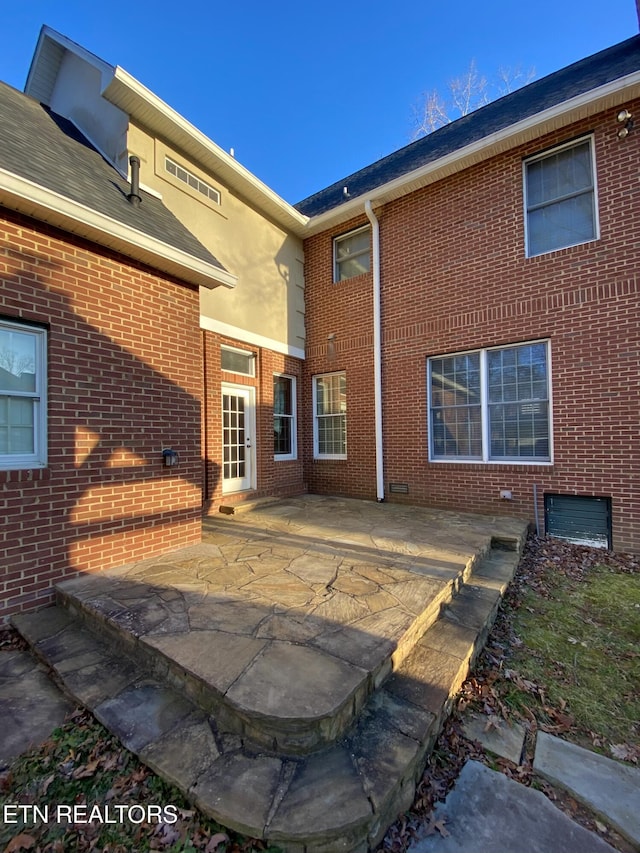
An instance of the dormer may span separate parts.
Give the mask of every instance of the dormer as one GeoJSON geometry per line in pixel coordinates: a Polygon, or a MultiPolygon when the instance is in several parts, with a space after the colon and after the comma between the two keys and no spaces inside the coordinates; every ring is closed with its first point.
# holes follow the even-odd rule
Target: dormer
{"type": "Polygon", "coordinates": [[[24,92],[74,123],[90,141],[123,176],[127,176],[127,133],[130,116],[103,97],[103,93],[114,77],[116,69],[79,45],[45,25],[41,31],[24,92]]]}

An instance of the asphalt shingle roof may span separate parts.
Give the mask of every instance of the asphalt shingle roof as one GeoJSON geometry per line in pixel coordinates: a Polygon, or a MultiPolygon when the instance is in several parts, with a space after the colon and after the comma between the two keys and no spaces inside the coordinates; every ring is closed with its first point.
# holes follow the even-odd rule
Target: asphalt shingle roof
{"type": "Polygon", "coordinates": [[[451,123],[304,199],[294,207],[307,216],[315,216],[338,207],[349,200],[342,192],[347,185],[350,198],[361,196],[391,181],[504,129],[518,122],[617,79],[640,70],[640,34],[560,70],[501,98],[451,123]]]}
{"type": "Polygon", "coordinates": [[[78,203],[224,271],[224,267],[165,206],[160,199],[141,190],[142,203],[136,208],[128,200],[129,184],[102,156],[73,124],[26,95],[0,81],[0,168],[78,203]]]}

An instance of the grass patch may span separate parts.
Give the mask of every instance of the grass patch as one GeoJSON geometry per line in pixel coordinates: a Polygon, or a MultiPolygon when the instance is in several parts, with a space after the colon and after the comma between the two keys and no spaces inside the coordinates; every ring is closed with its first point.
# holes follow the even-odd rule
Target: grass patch
{"type": "Polygon", "coordinates": [[[598,733],[611,743],[634,740],[640,713],[640,577],[618,574],[599,566],[581,583],[554,583],[553,598],[543,599],[530,592],[514,622],[514,629],[523,640],[529,654],[522,647],[514,656],[514,664],[526,678],[546,685],[549,700],[556,706],[566,706],[580,728],[598,733]]]}
{"type": "Polygon", "coordinates": [[[163,781],[142,764],[86,712],[78,711],[41,746],[19,757],[0,779],[0,810],[9,805],[12,823],[0,823],[0,851],[38,850],[44,853],[66,853],[70,851],[107,851],[111,853],[145,853],[149,851],[224,853],[255,853],[259,851],[277,852],[277,848],[240,836],[222,828],[193,809],[176,789],[163,781]],[[112,824],[98,818],[74,825],[56,820],[59,806],[86,805],[87,818],[94,806],[98,806],[102,817],[112,818],[112,824]],[[15,811],[15,805],[26,806],[37,805],[41,812],[48,810],[48,821],[33,820],[34,811],[15,811]],[[174,807],[167,821],[158,813],[168,806],[174,807]],[[140,819],[150,813],[151,820],[140,819]]]}
{"type": "Polygon", "coordinates": [[[600,747],[610,754],[619,746],[617,757],[624,757],[624,745],[638,744],[640,734],[640,575],[598,563],[581,572],[564,572],[552,561],[538,572],[535,584],[522,588],[521,598],[512,607],[512,629],[516,642],[506,662],[505,674],[510,685],[504,686],[503,701],[522,711],[532,713],[545,728],[561,732],[571,729],[585,745],[600,747]]]}

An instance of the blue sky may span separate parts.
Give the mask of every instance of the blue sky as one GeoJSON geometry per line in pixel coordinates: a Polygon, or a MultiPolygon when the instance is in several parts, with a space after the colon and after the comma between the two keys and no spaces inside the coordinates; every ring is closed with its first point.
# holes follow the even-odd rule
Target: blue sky
{"type": "Polygon", "coordinates": [[[48,24],[112,64],[120,65],[225,149],[234,148],[237,159],[291,204],[406,144],[410,139],[413,106],[425,90],[446,88],[447,81],[463,72],[473,58],[483,73],[490,76],[499,66],[535,68],[537,78],[638,33],[635,0],[473,0],[453,0],[447,3],[413,0],[324,0],[316,3],[250,0],[168,3],[163,0],[138,0],[132,4],[96,4],[81,0],[30,0],[3,8],[3,45],[0,54],[0,79],[22,90],[41,24],[48,24]]]}

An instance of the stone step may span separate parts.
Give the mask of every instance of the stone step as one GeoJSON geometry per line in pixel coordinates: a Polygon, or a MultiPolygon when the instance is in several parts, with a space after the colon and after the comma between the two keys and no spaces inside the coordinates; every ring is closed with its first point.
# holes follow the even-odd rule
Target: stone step
{"type": "Polygon", "coordinates": [[[336,742],[307,756],[294,756],[257,749],[246,739],[225,729],[224,721],[196,706],[181,690],[151,675],[133,658],[106,638],[95,635],[69,611],[61,607],[15,617],[14,623],[73,699],[84,705],[140,759],[183,792],[200,810],[227,827],[279,846],[287,853],[366,853],[380,842],[388,826],[410,806],[425,763],[457,691],[489,632],[501,596],[517,565],[519,553],[492,549],[383,685],[379,686],[363,705],[357,718],[336,742]]]}
{"type": "MultiPolygon", "coordinates": [[[[340,630],[331,629],[310,643],[293,642],[253,628],[264,618],[265,606],[250,599],[229,601],[220,596],[197,603],[198,631],[187,630],[193,619],[193,610],[185,610],[183,587],[148,582],[142,574],[139,578],[108,573],[65,581],[56,588],[57,602],[96,633],[101,634],[155,677],[169,682],[203,711],[214,716],[226,730],[238,734],[260,748],[283,754],[303,755],[333,743],[344,734],[374,690],[398,667],[456,594],[471,569],[467,563],[436,577],[394,568],[404,596],[404,607],[388,607],[340,630]]],[[[365,589],[367,582],[358,577],[350,582],[357,597],[359,583],[365,589]]],[[[349,589],[349,580],[343,580],[343,589],[349,589]]]]}

